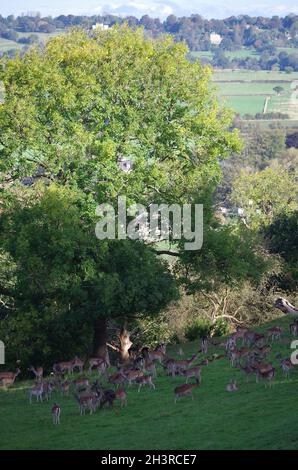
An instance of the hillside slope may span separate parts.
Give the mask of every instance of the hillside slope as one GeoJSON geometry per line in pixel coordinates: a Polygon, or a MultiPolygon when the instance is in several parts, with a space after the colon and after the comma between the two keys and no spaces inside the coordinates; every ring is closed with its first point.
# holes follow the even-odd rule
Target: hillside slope
{"type": "MultiPolygon", "coordinates": [[[[149,450],[162,449],[180,450],[197,449],[298,449],[298,423],[296,414],[298,382],[298,368],[291,373],[290,379],[286,380],[282,375],[278,361],[275,357],[279,351],[285,358],[291,355],[289,331],[290,317],[283,317],[257,330],[262,331],[272,325],[282,325],[285,331],[281,342],[275,342],[269,358],[277,367],[277,374],[273,388],[265,387],[263,383],[256,384],[254,376],[250,378],[250,383],[246,384],[245,379],[239,371],[230,367],[227,359],[220,359],[204,367],[202,375],[202,386],[194,391],[194,400],[184,397],[174,404],[174,387],[184,382],[182,377],[173,378],[165,376],[163,370],[159,368],[159,376],[156,380],[156,391],[145,389],[138,393],[135,387],[128,388],[128,407],[122,408],[98,410],[94,415],[79,416],[78,409],[72,396],[63,398],[56,392],[51,403],[38,404],[33,401],[30,407],[27,398],[27,388],[32,382],[17,382],[13,389],[0,392],[0,424],[1,432],[0,449],[145,449],[149,450]],[[60,426],[53,427],[50,412],[53,400],[57,401],[62,409],[60,426]],[[228,393],[225,386],[232,377],[236,378],[239,389],[236,393],[228,393]]],[[[189,343],[181,346],[187,358],[198,349],[198,343],[189,343]]],[[[209,357],[215,352],[222,352],[220,348],[212,347],[208,352],[209,357]]],[[[173,355],[177,347],[169,348],[169,355],[173,355]]]]}

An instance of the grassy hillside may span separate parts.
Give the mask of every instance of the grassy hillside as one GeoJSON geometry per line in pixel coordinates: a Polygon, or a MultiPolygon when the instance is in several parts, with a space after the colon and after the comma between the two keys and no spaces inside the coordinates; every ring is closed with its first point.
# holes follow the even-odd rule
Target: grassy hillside
{"type": "MultiPolygon", "coordinates": [[[[253,376],[248,384],[239,371],[231,368],[226,358],[215,361],[202,369],[202,386],[194,391],[194,401],[187,397],[181,398],[175,406],[173,388],[184,381],[181,377],[172,378],[165,376],[161,369],[156,380],[156,391],[143,389],[139,394],[134,386],[128,389],[128,406],[124,408],[98,410],[94,415],[79,416],[78,410],[73,398],[62,398],[58,392],[54,397],[62,409],[60,426],[56,427],[52,426],[50,410],[53,403],[36,404],[34,401],[30,407],[26,396],[29,382],[17,382],[13,389],[0,392],[0,427],[3,431],[0,442],[0,449],[153,449],[198,449],[298,449],[298,425],[296,413],[297,403],[298,369],[293,371],[288,381],[283,377],[278,363],[275,357],[277,352],[282,352],[284,358],[291,354],[288,327],[292,319],[284,317],[272,323],[285,326],[285,333],[280,343],[274,343],[270,357],[277,367],[277,374],[274,386],[265,388],[263,383],[256,384],[253,376]],[[228,393],[225,388],[228,382],[234,376],[240,389],[234,393],[228,393]]],[[[187,357],[199,348],[197,343],[190,343],[182,346],[187,357]]],[[[177,347],[171,347],[168,354],[173,356],[177,347]]],[[[214,347],[207,353],[220,352],[220,348],[214,347]]]]}

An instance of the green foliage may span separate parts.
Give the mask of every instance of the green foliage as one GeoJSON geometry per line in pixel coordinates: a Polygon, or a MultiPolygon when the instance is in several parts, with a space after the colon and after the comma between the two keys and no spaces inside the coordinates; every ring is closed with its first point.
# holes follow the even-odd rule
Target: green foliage
{"type": "Polygon", "coordinates": [[[212,325],[209,321],[202,319],[197,319],[196,321],[189,325],[186,329],[185,334],[185,338],[189,341],[194,341],[198,339],[199,338],[204,338],[211,335],[210,334],[212,329],[212,325]]]}
{"type": "Polygon", "coordinates": [[[248,222],[252,228],[259,228],[266,227],[273,222],[275,218],[283,214],[289,214],[298,208],[297,204],[298,198],[297,183],[295,179],[295,175],[290,174],[280,165],[275,168],[267,168],[264,170],[253,174],[249,174],[243,170],[239,178],[235,180],[232,196],[232,201],[243,209],[248,222]]]}
{"type": "Polygon", "coordinates": [[[35,191],[26,195],[28,200],[12,203],[1,219],[1,244],[6,250],[15,264],[16,281],[11,294],[14,298],[16,310],[12,311],[3,325],[9,346],[10,356],[34,359],[47,364],[74,351],[87,351],[93,325],[97,318],[127,318],[142,314],[156,314],[171,300],[177,297],[175,282],[164,261],[156,256],[154,250],[143,243],[128,240],[118,241],[97,240],[94,233],[95,222],[89,215],[89,203],[87,197],[66,187],[52,185],[41,193],[37,200],[35,191]],[[76,337],[80,330],[80,338],[76,337]]]}
{"type": "Polygon", "coordinates": [[[113,201],[118,194],[125,193],[130,200],[140,202],[155,199],[162,193],[163,202],[189,200],[197,190],[214,190],[220,174],[218,159],[239,148],[236,130],[230,133],[231,115],[221,108],[209,87],[210,70],[202,67],[199,63],[190,64],[187,58],[187,48],[168,37],[162,37],[154,41],[145,37],[142,30],[131,31],[126,25],[90,35],[84,31],[76,30],[49,40],[43,49],[33,47],[22,57],[6,62],[2,74],[6,100],[0,109],[1,146],[0,153],[0,171],[11,174],[14,179],[34,174],[41,166],[45,176],[63,184],[67,182],[93,195],[99,201],[113,201]],[[127,156],[134,162],[134,172],[124,173],[117,165],[118,156],[127,156]]]}

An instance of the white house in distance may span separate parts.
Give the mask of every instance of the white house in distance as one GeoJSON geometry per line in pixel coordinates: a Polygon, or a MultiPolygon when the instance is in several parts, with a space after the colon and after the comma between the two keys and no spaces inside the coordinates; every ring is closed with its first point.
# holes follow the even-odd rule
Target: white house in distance
{"type": "Polygon", "coordinates": [[[219,45],[221,43],[222,39],[221,35],[220,35],[216,33],[212,32],[210,35],[210,41],[212,45],[219,45]]]}
{"type": "Polygon", "coordinates": [[[92,30],[98,30],[102,31],[107,30],[109,29],[109,25],[107,25],[103,23],[97,23],[93,25],[92,26],[92,30]]]}

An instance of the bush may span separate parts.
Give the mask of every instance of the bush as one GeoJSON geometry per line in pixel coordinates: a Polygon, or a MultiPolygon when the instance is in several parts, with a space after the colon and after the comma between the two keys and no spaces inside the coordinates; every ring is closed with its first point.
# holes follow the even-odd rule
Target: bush
{"type": "Polygon", "coordinates": [[[212,328],[211,322],[207,321],[209,320],[198,319],[195,322],[190,325],[186,327],[185,334],[185,338],[190,341],[193,341],[199,338],[201,338],[209,336],[211,332],[212,328]]]}

